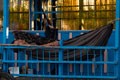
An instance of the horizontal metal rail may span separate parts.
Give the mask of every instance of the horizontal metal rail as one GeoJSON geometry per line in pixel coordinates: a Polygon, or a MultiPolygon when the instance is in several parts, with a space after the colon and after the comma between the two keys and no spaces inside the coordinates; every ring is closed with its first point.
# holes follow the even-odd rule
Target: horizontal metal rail
{"type": "Polygon", "coordinates": [[[56,75],[38,75],[28,74],[27,75],[23,74],[12,74],[15,76],[19,76],[23,77],[21,76],[25,77],[23,76],[30,77],[37,77],[46,78],[46,77],[47,76],[47,78],[60,78],[60,79],[64,78],[65,79],[70,78],[75,79],[79,78],[80,79],[87,79],[85,78],[90,79],[116,79],[118,77],[116,76],[87,76],[81,75],[83,76],[74,75],[76,76],[71,75],[67,75],[63,76],[64,75],[60,76],[56,75]]]}
{"type": "Polygon", "coordinates": [[[51,60],[53,61],[45,60],[47,61],[43,60],[17,60],[19,61],[13,60],[2,60],[2,62],[7,63],[61,63],[59,64],[63,63],[64,65],[64,63],[75,64],[113,64],[114,65],[118,63],[118,61],[106,61],[108,62],[100,61],[57,61],[51,60]]]}
{"type": "Polygon", "coordinates": [[[50,48],[57,49],[118,49],[118,47],[112,46],[49,46],[35,45],[21,45],[7,44],[0,44],[1,47],[4,48],[25,48],[29,49],[30,48],[37,49],[41,48],[42,49],[52,49],[50,48]]]}

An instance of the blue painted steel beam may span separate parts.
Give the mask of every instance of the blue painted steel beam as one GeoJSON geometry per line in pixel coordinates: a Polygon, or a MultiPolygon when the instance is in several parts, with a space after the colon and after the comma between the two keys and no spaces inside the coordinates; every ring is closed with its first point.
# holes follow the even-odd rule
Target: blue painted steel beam
{"type": "MultiPolygon", "coordinates": [[[[115,68],[115,72],[117,72],[116,75],[116,77],[117,75],[119,80],[120,78],[120,21],[116,21],[116,29],[115,38],[116,42],[115,40],[115,46],[118,48],[116,52],[116,61],[118,61],[118,63],[115,68]]],[[[116,0],[116,19],[120,18],[120,0],[116,0]]]]}
{"type": "Polygon", "coordinates": [[[8,32],[7,29],[8,31],[9,21],[9,0],[3,0],[3,43],[5,44],[7,40],[8,34],[7,36],[8,32]]]}
{"type": "Polygon", "coordinates": [[[50,48],[55,49],[97,49],[95,50],[100,49],[110,49],[117,50],[119,48],[114,47],[106,46],[108,47],[103,46],[105,47],[99,46],[50,46],[46,47],[44,46],[30,45],[8,45],[10,44],[6,45],[2,44],[4,45],[0,45],[3,46],[5,48],[22,48],[35,49],[52,49],[50,48]]]}
{"type": "Polygon", "coordinates": [[[79,79],[77,78],[81,79],[85,79],[83,78],[90,79],[95,79],[93,78],[98,79],[109,79],[107,80],[111,79],[115,79],[114,80],[118,78],[115,76],[95,76],[97,75],[93,76],[87,76],[81,75],[83,76],[79,75],[81,76],[77,75],[78,76],[70,75],[63,75],[65,76],[61,75],[63,76],[53,75],[37,75],[33,74],[35,75],[31,74],[26,74],[28,75],[22,74],[12,74],[15,76],[22,76],[20,77],[25,76],[30,77],[34,77],[47,78],[54,78],[52,79],[56,78],[60,78],[69,79],[67,78],[71,79],[69,78],[74,79],[79,79]]]}
{"type": "MultiPolygon", "coordinates": [[[[58,68],[59,69],[58,72],[59,76],[63,75],[63,64],[61,63],[57,64],[59,65],[58,68]]],[[[63,61],[63,49],[59,49],[59,62],[63,61]]],[[[61,40],[59,44],[61,45],[59,46],[63,46],[63,41],[61,40]]],[[[61,80],[63,79],[58,79],[61,80]]]]}
{"type": "MultiPolygon", "coordinates": [[[[119,43],[120,39],[120,27],[119,29],[120,25],[120,21],[118,19],[116,22],[116,35],[115,33],[116,37],[115,35],[116,41],[116,43],[115,44],[117,48],[119,48],[120,42],[119,43]]],[[[120,1],[118,0],[116,0],[116,19],[120,18],[120,1]]]]}
{"type": "MultiPolygon", "coordinates": [[[[8,28],[9,24],[9,0],[3,0],[3,39],[2,43],[5,44],[7,43],[8,33],[9,35],[8,31],[9,33],[8,29],[9,30],[8,28]]],[[[3,50],[3,60],[7,59],[6,58],[6,53],[4,48],[3,50]]],[[[3,64],[3,71],[6,72],[7,66],[6,64],[3,64]]]]}
{"type": "MultiPolygon", "coordinates": [[[[115,66],[115,65],[119,63],[115,61],[106,61],[108,62],[100,61],[95,61],[97,62],[89,61],[60,61],[46,60],[17,60],[19,61],[13,60],[4,60],[1,62],[8,63],[51,63],[55,64],[53,63],[60,64],[102,64],[100,65],[106,64],[110,64],[115,66]]],[[[60,73],[62,72],[61,70],[60,73]]]]}

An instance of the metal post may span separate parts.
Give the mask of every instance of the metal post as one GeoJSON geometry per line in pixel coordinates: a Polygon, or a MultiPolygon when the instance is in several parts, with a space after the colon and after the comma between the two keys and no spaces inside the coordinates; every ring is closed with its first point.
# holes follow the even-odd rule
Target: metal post
{"type": "Polygon", "coordinates": [[[33,18],[32,13],[32,0],[29,0],[29,30],[32,30],[32,16],[33,18]]]}
{"type": "MultiPolygon", "coordinates": [[[[59,65],[58,68],[59,69],[58,72],[58,76],[62,76],[63,72],[63,64],[61,63],[57,64],[59,65]]],[[[63,61],[63,50],[61,48],[59,51],[59,62],[63,61]]],[[[63,45],[63,41],[61,39],[60,44],[61,47],[63,45]]],[[[58,79],[61,80],[63,79],[58,79]]]]}
{"type": "Polygon", "coordinates": [[[9,0],[3,0],[3,43],[4,45],[7,41],[8,36],[9,32],[8,29],[9,31],[9,26],[8,28],[9,24],[9,0]]]}
{"type": "MultiPolygon", "coordinates": [[[[117,49],[116,52],[116,59],[118,62],[118,64],[116,66],[116,72],[119,72],[117,73],[116,74],[119,80],[120,78],[120,31],[119,33],[120,29],[120,21],[116,21],[116,26],[115,39],[115,45],[117,49]]],[[[120,0],[116,0],[116,18],[120,18],[120,0]]]]}
{"type": "MultiPolygon", "coordinates": [[[[52,19],[53,23],[53,25],[56,29],[56,13],[52,13],[52,17],[53,21],[52,19]]],[[[56,7],[56,3],[55,5],[56,0],[52,0],[52,11],[55,12],[56,10],[55,11],[56,7]]]]}
{"type": "Polygon", "coordinates": [[[42,12],[42,0],[34,0],[34,29],[37,30],[41,30],[42,28],[42,13],[39,12],[42,12]]]}
{"type": "Polygon", "coordinates": [[[34,30],[37,30],[37,19],[36,21],[37,17],[37,14],[35,12],[37,12],[37,0],[34,0],[34,26],[34,30]]]}
{"type": "MultiPolygon", "coordinates": [[[[9,0],[3,0],[3,44],[7,43],[8,36],[9,32],[9,26],[8,28],[9,24],[9,0]]],[[[6,51],[7,50],[3,49],[3,62],[6,58],[6,51]]],[[[5,64],[3,64],[3,71],[6,71],[7,67],[7,65],[5,64]]]]}
{"type": "MultiPolygon", "coordinates": [[[[42,30],[42,13],[38,13],[40,14],[37,14],[37,19],[39,19],[39,21],[35,20],[37,21],[37,30],[42,30]]],[[[38,12],[42,12],[42,0],[38,0],[37,5],[37,10],[38,12]]]]}
{"type": "Polygon", "coordinates": [[[83,16],[82,18],[83,14],[82,16],[83,8],[83,0],[79,0],[79,28],[77,29],[81,30],[83,26],[82,20],[83,16]]]}

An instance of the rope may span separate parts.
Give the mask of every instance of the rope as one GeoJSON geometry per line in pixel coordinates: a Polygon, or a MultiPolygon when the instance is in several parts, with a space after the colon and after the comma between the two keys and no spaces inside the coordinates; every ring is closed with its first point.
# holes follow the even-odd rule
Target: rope
{"type": "Polygon", "coordinates": [[[112,23],[113,24],[117,21],[119,21],[120,19],[120,18],[119,18],[112,20],[108,22],[108,24],[112,23]]]}

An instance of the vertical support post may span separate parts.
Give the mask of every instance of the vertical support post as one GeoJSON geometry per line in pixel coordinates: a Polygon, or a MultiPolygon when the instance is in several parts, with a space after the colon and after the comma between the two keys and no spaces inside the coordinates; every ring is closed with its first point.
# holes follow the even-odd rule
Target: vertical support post
{"type": "Polygon", "coordinates": [[[33,19],[32,10],[32,0],[29,0],[29,30],[32,30],[32,17],[33,19]]]}
{"type": "MultiPolygon", "coordinates": [[[[120,25],[120,21],[116,21],[116,34],[115,38],[116,38],[115,46],[118,48],[120,44],[120,43],[119,40],[120,42],[119,36],[120,38],[119,30],[120,32],[120,27],[119,29],[120,25]]],[[[116,19],[119,18],[120,18],[120,1],[118,0],[116,0],[116,19]]]]}
{"type": "Polygon", "coordinates": [[[34,30],[37,30],[37,12],[36,14],[37,10],[37,1],[39,0],[34,0],[34,30]]]}
{"type": "MultiPolygon", "coordinates": [[[[4,55],[0,53],[0,69],[0,73],[2,70],[2,55],[4,55]]],[[[2,51],[2,46],[0,46],[0,52],[2,51]]]]}
{"type": "MultiPolygon", "coordinates": [[[[7,43],[7,40],[9,32],[8,29],[9,31],[9,26],[8,28],[9,24],[9,0],[3,0],[3,44],[7,43]]],[[[6,55],[7,57],[6,53],[6,50],[4,48],[3,50],[3,61],[6,60],[6,55]]],[[[5,64],[3,64],[3,71],[6,71],[7,67],[7,65],[5,64]]]]}
{"type": "Polygon", "coordinates": [[[42,14],[43,14],[42,9],[42,1],[41,3],[40,12],[41,10],[40,19],[40,23],[41,29],[39,30],[43,30],[42,21],[43,23],[42,14]]]}
{"type": "Polygon", "coordinates": [[[39,0],[34,0],[34,30],[37,30],[37,12],[36,14],[37,10],[37,1],[39,0]]]}
{"type": "MultiPolygon", "coordinates": [[[[56,13],[52,13],[52,17],[53,21],[52,19],[53,23],[53,25],[56,29],[56,13]]],[[[56,10],[55,11],[56,6],[55,1],[56,3],[56,0],[52,0],[52,11],[55,12],[56,10]]]]}
{"type": "MultiPolygon", "coordinates": [[[[115,39],[115,45],[117,49],[116,52],[116,59],[118,62],[118,64],[116,66],[116,73],[117,71],[116,75],[118,78],[119,80],[120,78],[120,21],[116,21],[116,26],[115,39]]],[[[116,0],[116,18],[120,18],[120,0],[116,0]]]]}
{"type": "Polygon", "coordinates": [[[34,29],[37,30],[41,30],[42,28],[42,0],[34,0],[34,29]]]}
{"type": "MultiPolygon", "coordinates": [[[[59,71],[58,69],[58,75],[61,76],[62,76],[63,72],[63,64],[61,63],[57,64],[60,65],[58,67],[59,71]]],[[[59,62],[63,61],[63,51],[60,47],[59,54],[59,62]]],[[[61,39],[60,44],[61,47],[63,45],[63,41],[61,39]]],[[[58,79],[61,80],[63,79],[58,79]]]]}
{"type": "MultiPolygon", "coordinates": [[[[6,50],[6,49],[1,50],[3,51],[3,60],[1,61],[5,61],[6,59],[7,54],[5,53],[7,53],[6,50]]],[[[8,66],[5,64],[3,64],[3,70],[2,68],[3,72],[7,72],[8,67],[7,69],[8,66]]]]}
{"type": "Polygon", "coordinates": [[[8,36],[9,32],[8,29],[9,31],[9,26],[8,28],[9,24],[9,0],[3,0],[3,43],[4,45],[7,41],[8,36]]]}
{"type": "Polygon", "coordinates": [[[83,26],[82,19],[83,6],[83,0],[79,0],[79,28],[77,29],[81,30],[83,26]]]}
{"type": "Polygon", "coordinates": [[[42,30],[42,0],[38,0],[38,5],[37,6],[38,12],[40,12],[37,17],[39,19],[38,23],[37,27],[38,26],[37,30],[42,30]]]}

